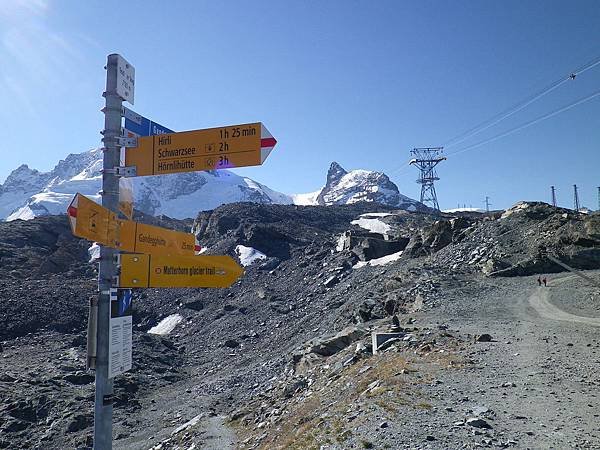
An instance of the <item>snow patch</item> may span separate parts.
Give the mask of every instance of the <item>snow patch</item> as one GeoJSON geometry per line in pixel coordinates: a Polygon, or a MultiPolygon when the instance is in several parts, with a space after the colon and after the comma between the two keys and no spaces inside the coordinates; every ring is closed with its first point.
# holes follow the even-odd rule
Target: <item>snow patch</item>
{"type": "Polygon", "coordinates": [[[251,247],[247,247],[242,245],[236,245],[235,251],[239,258],[241,264],[245,267],[251,265],[254,261],[259,260],[266,259],[267,257],[265,254],[251,247]]]}
{"type": "Polygon", "coordinates": [[[92,263],[100,259],[100,246],[95,241],[88,249],[88,253],[90,257],[89,263],[92,263]]]}
{"type": "Polygon", "coordinates": [[[156,326],[151,328],[148,332],[150,334],[164,335],[168,334],[173,331],[173,330],[184,318],[179,314],[173,314],[161,320],[156,326]]]}
{"type": "Polygon", "coordinates": [[[182,425],[175,429],[171,434],[172,435],[178,434],[179,433],[195,425],[203,418],[205,414],[201,413],[182,425]]]}
{"type": "Polygon", "coordinates": [[[366,217],[370,218],[377,217],[385,217],[394,215],[393,213],[381,212],[379,213],[369,213],[361,215],[361,217],[366,217]]]}
{"type": "Polygon", "coordinates": [[[404,251],[400,251],[395,253],[378,258],[367,261],[360,261],[352,267],[355,268],[359,268],[367,266],[379,266],[388,264],[399,259],[404,251]]]}
{"type": "Polygon", "coordinates": [[[374,233],[386,234],[392,229],[389,225],[377,218],[382,217],[388,216],[394,214],[384,213],[369,213],[361,215],[358,219],[351,221],[351,224],[357,225],[362,228],[374,233]]]}
{"type": "Polygon", "coordinates": [[[480,208],[472,207],[464,207],[462,208],[447,209],[442,211],[442,212],[447,213],[468,212],[478,212],[482,213],[487,211],[480,208]]]}
{"type": "Polygon", "coordinates": [[[318,205],[317,197],[323,189],[316,190],[318,191],[308,193],[298,194],[291,194],[290,196],[292,200],[293,204],[297,205],[310,206],[318,205]]]}

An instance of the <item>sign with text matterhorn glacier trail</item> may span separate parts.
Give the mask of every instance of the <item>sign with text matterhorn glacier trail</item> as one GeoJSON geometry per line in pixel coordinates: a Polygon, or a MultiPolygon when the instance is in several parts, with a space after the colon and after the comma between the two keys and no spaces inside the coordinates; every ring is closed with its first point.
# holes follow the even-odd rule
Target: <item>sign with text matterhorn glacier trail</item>
{"type": "Polygon", "coordinates": [[[175,132],[123,106],[123,101],[134,102],[135,82],[135,68],[120,55],[112,54],[107,57],[104,117],[101,205],[80,194],[76,194],[69,206],[67,212],[73,235],[99,243],[98,297],[91,297],[88,327],[88,367],[95,370],[96,384],[94,411],[94,430],[93,445],[95,450],[112,449],[113,378],[132,368],[132,288],[174,288],[179,287],[228,288],[243,275],[243,268],[228,255],[198,255],[200,249],[195,235],[131,221],[133,196],[131,184],[122,182],[131,177],[262,165],[275,146],[276,140],[261,122],[182,132],[175,132]]]}

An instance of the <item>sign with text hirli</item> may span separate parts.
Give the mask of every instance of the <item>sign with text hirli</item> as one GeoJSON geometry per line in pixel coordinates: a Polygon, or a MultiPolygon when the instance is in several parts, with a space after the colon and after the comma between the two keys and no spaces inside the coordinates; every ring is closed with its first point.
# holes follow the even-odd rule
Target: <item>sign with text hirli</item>
{"type": "Polygon", "coordinates": [[[124,127],[126,132],[125,133],[125,137],[135,137],[150,136],[176,132],[143,116],[135,112],[128,108],[123,107],[123,115],[125,119],[124,127]]]}
{"type": "Polygon", "coordinates": [[[262,165],[276,144],[276,140],[261,122],[157,135],[138,138],[138,146],[125,149],[125,165],[129,167],[135,166],[137,176],[160,175],[173,173],[235,168],[262,165]]]}

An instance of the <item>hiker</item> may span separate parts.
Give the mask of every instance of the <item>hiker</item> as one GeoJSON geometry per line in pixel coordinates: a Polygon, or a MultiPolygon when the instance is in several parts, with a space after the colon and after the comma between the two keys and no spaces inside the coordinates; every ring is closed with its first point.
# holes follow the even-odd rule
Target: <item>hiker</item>
{"type": "Polygon", "coordinates": [[[541,277],[538,277],[537,282],[538,282],[538,286],[540,286],[541,288],[542,282],[541,277]]]}
{"type": "Polygon", "coordinates": [[[547,280],[545,276],[542,281],[543,281],[544,286],[545,288],[547,284],[547,280]]]}

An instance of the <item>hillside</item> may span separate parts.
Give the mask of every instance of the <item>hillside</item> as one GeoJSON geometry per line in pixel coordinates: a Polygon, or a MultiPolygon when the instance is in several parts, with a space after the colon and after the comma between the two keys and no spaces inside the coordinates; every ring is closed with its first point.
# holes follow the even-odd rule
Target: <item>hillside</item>
{"type": "MultiPolygon", "coordinates": [[[[600,222],[597,215],[578,214],[539,203],[522,203],[503,213],[435,216],[368,203],[328,207],[237,203],[200,213],[193,223],[171,220],[163,226],[193,229],[209,253],[234,255],[238,244],[261,251],[266,257],[246,267],[246,275],[230,289],[148,289],[136,291],[134,302],[134,370],[116,378],[115,449],[261,448],[422,448],[575,446],[592,447],[600,443],[592,405],[600,389],[594,360],[600,346],[597,330],[598,298],[593,289],[568,274],[549,275],[563,270],[542,257],[547,251],[576,267],[588,270],[600,269],[600,222]],[[397,333],[376,356],[372,354],[372,331],[397,333]],[[147,334],[151,328],[175,314],[174,327],[167,335],[147,334]],[[537,287],[537,273],[550,278],[547,290],[537,287]]],[[[93,378],[84,371],[87,297],[95,292],[95,268],[87,262],[87,244],[70,236],[64,215],[0,224],[0,265],[7,275],[0,283],[0,343],[2,347],[0,374],[0,448],[84,448],[90,445],[93,403],[93,378]]],[[[598,280],[598,271],[587,272],[598,280]]]]}

